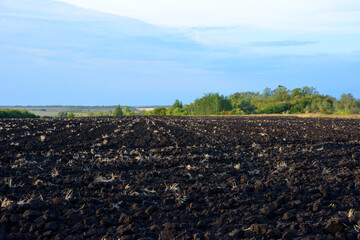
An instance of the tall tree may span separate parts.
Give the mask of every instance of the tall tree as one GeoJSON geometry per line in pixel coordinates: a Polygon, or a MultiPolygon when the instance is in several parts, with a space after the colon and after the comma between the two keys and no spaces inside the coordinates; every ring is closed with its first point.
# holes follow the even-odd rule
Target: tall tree
{"type": "Polygon", "coordinates": [[[217,115],[225,111],[230,111],[232,110],[232,106],[231,102],[229,98],[222,95],[219,95],[219,93],[207,93],[209,94],[205,94],[202,98],[198,99],[196,99],[192,105],[193,107],[193,114],[196,115],[217,115]]]}
{"type": "Polygon", "coordinates": [[[115,109],[113,115],[116,116],[122,116],[123,114],[122,110],[119,104],[115,109]]]}
{"type": "Polygon", "coordinates": [[[172,107],[173,109],[178,108],[182,109],[183,107],[183,106],[182,102],[177,99],[176,99],[172,107]]]}

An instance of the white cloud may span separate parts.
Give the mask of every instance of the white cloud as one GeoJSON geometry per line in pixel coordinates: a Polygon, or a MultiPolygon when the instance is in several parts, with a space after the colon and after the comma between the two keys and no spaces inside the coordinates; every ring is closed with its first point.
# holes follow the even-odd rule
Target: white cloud
{"type": "Polygon", "coordinates": [[[96,0],[60,0],[76,5],[87,8],[134,18],[158,25],[173,26],[184,26],[188,27],[201,26],[230,26],[245,25],[273,29],[318,30],[322,28],[325,29],[341,28],[343,24],[359,25],[360,13],[360,1],[356,0],[304,0],[300,1],[296,0],[210,0],[183,0],[179,1],[159,0],[104,0],[100,1],[96,0]]]}

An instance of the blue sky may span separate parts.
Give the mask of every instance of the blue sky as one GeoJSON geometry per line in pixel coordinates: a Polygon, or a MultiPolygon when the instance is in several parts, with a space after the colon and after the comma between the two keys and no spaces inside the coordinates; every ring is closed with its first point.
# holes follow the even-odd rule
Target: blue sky
{"type": "Polygon", "coordinates": [[[360,2],[351,0],[337,1],[333,0],[303,1],[276,0],[270,1],[262,0],[252,1],[228,0],[224,1],[206,0],[180,1],[148,0],[64,0],[60,1],[42,0],[0,0],[0,82],[2,90],[0,105],[112,105],[116,104],[136,106],[143,105],[171,105],[176,98],[188,103],[208,92],[219,92],[225,95],[241,91],[261,91],[266,87],[276,88],[279,84],[292,88],[312,85],[322,93],[338,97],[343,93],[352,93],[355,97],[360,98],[360,2]]]}

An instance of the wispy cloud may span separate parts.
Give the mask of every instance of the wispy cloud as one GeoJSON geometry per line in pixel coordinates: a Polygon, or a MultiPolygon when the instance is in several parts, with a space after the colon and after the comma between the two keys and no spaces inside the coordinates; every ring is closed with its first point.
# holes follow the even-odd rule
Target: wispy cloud
{"type": "Polygon", "coordinates": [[[285,41],[279,41],[261,42],[254,42],[249,44],[250,46],[261,47],[283,47],[296,46],[300,46],[314,44],[319,43],[316,41],[301,41],[291,40],[287,40],[285,41]]]}
{"type": "Polygon", "coordinates": [[[304,0],[300,1],[278,0],[274,0],[270,1],[266,0],[248,1],[230,0],[225,1],[211,0],[184,0],[180,1],[156,0],[149,1],[147,0],[109,0],[105,1],[91,0],[60,0],[87,8],[140,19],[156,25],[198,27],[208,27],[231,26],[243,25],[271,29],[280,29],[290,31],[318,31],[321,29],[325,31],[329,31],[334,29],[338,31],[346,24],[350,24],[353,26],[359,26],[359,20],[360,2],[357,0],[304,0]]]}
{"type": "Polygon", "coordinates": [[[188,27],[187,29],[195,30],[200,31],[207,31],[222,30],[220,31],[225,30],[238,29],[242,27],[239,26],[218,26],[214,27],[188,27]]]}
{"type": "Polygon", "coordinates": [[[55,50],[40,48],[34,48],[18,46],[11,45],[5,44],[1,44],[0,42],[0,49],[5,50],[5,49],[18,51],[22,52],[26,52],[26,53],[38,56],[49,57],[65,53],[62,51],[55,50]]]}
{"type": "Polygon", "coordinates": [[[25,14],[11,13],[1,13],[0,11],[0,17],[8,17],[19,18],[23,18],[42,20],[52,20],[55,18],[53,17],[48,17],[36,15],[25,14]]]}

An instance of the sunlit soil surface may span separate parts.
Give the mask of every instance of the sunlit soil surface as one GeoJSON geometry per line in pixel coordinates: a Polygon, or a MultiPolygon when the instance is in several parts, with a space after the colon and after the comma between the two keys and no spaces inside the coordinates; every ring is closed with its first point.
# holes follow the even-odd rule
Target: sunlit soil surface
{"type": "Polygon", "coordinates": [[[122,117],[118,118],[45,119],[27,120],[0,120],[0,239],[174,239],[234,239],[245,238],[268,239],[306,239],[359,238],[360,224],[360,120],[352,119],[305,118],[291,117],[122,117]]]}

